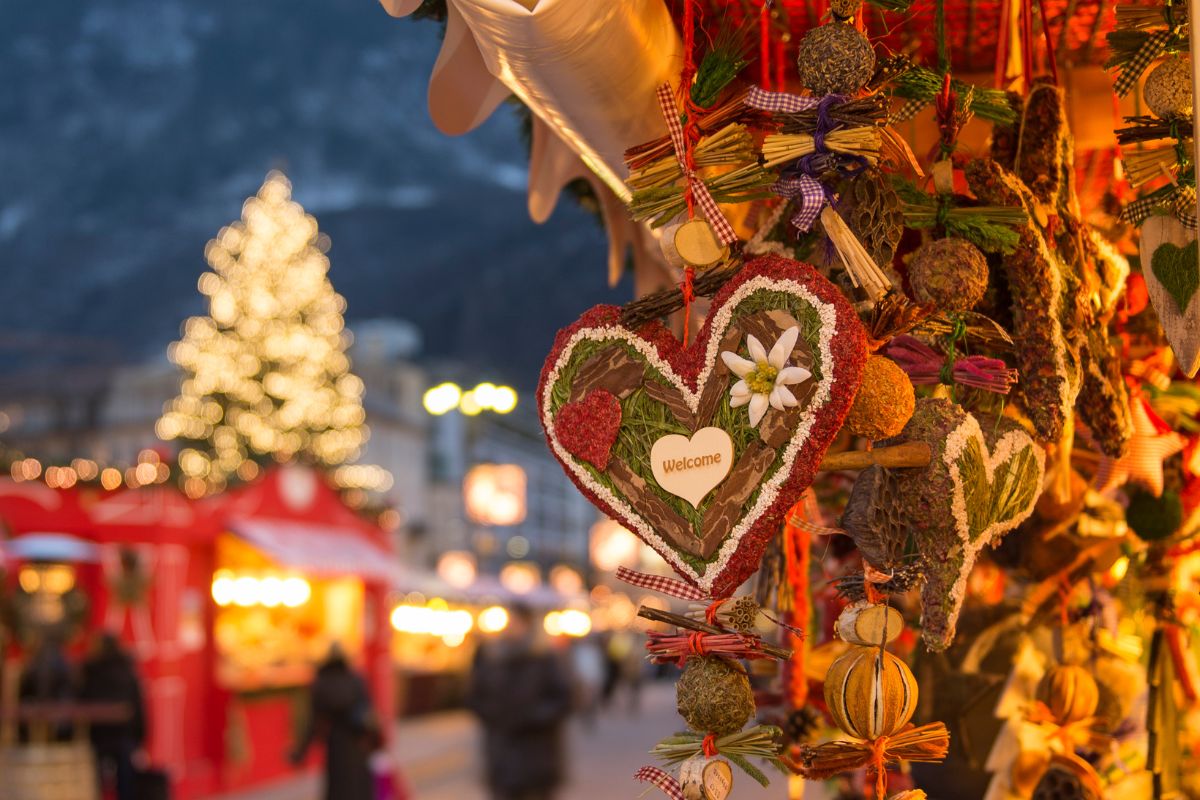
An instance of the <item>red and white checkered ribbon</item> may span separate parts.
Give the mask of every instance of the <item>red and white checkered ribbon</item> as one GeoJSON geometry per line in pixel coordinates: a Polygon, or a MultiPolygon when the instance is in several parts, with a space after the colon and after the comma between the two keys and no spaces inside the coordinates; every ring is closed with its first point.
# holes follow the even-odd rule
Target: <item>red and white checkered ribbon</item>
{"type": "MultiPolygon", "coordinates": [[[[811,175],[802,172],[798,174],[783,176],[770,187],[772,192],[787,199],[799,198],[798,208],[790,220],[800,232],[808,232],[817,219],[826,202],[825,188],[811,175]]],[[[821,102],[821,98],[801,96],[782,92],[769,92],[757,87],[751,87],[743,101],[744,105],[763,111],[793,114],[817,108],[821,102]]]]}
{"type": "Polygon", "coordinates": [[[622,566],[617,569],[616,578],[624,583],[690,601],[709,601],[709,596],[701,590],[682,581],[669,577],[644,574],[622,566]]]}
{"type": "Polygon", "coordinates": [[[657,96],[669,133],[677,160],[694,199],[700,206],[706,219],[721,243],[727,245],[733,244],[738,238],[732,226],[719,208],[703,180],[687,163],[684,129],[680,121],[673,93],[669,84],[662,84],[657,91],[657,96]]]}
{"type": "Polygon", "coordinates": [[[639,781],[651,783],[658,787],[673,800],[685,800],[685,796],[678,780],[658,767],[650,766],[645,766],[635,771],[634,778],[639,781]]]}
{"type": "Polygon", "coordinates": [[[764,111],[793,114],[816,108],[821,99],[809,96],[802,96],[780,92],[770,92],[757,87],[752,87],[748,92],[743,101],[744,105],[764,111]]]}

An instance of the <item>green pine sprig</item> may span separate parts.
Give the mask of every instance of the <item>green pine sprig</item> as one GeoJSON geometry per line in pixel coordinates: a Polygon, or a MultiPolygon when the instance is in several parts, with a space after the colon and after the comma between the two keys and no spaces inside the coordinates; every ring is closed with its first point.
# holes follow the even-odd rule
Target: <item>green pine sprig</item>
{"type": "MultiPolygon", "coordinates": [[[[976,86],[953,78],[950,85],[958,96],[961,110],[998,124],[1011,125],[1016,121],[1016,113],[1004,91],[976,86]]],[[[893,94],[904,99],[932,102],[943,87],[943,76],[928,67],[917,66],[902,73],[893,81],[893,94]]]]}
{"type": "Polygon", "coordinates": [[[698,68],[690,92],[692,102],[702,108],[709,108],[717,101],[724,90],[736,77],[748,62],[748,50],[745,38],[740,32],[728,27],[722,27],[711,47],[705,54],[698,68]]]}

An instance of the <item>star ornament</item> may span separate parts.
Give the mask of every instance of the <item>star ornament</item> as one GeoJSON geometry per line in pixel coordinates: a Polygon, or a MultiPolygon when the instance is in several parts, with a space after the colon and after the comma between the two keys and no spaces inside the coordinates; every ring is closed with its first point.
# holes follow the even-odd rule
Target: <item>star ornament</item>
{"type": "Polygon", "coordinates": [[[1095,490],[1102,493],[1130,482],[1138,484],[1150,491],[1155,497],[1161,497],[1163,489],[1163,462],[1184,449],[1186,439],[1175,431],[1160,432],[1149,416],[1144,399],[1131,404],[1134,434],[1130,441],[1128,453],[1119,459],[1101,458],[1094,484],[1095,490]]]}

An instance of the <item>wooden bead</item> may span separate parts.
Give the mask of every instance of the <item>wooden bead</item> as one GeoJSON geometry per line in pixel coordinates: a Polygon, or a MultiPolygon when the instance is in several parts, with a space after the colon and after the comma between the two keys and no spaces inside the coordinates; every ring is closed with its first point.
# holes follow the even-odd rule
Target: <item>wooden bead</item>
{"type": "Polygon", "coordinates": [[[1082,720],[1094,715],[1099,702],[1099,688],[1090,672],[1083,667],[1075,665],[1059,665],[1051,669],[1042,679],[1038,688],[1038,699],[1046,705],[1059,724],[1066,724],[1082,720]]]}
{"type": "Polygon", "coordinates": [[[884,604],[873,604],[866,601],[861,601],[850,604],[842,611],[835,623],[835,632],[838,637],[851,644],[870,647],[875,647],[892,642],[899,636],[903,628],[903,618],[898,610],[884,604]]]}
{"type": "Polygon", "coordinates": [[[852,646],[849,651],[834,661],[825,677],[824,692],[826,703],[836,725],[851,736],[866,740],[892,735],[909,722],[915,710],[918,697],[916,678],[904,662],[890,653],[875,647],[852,646]]]}

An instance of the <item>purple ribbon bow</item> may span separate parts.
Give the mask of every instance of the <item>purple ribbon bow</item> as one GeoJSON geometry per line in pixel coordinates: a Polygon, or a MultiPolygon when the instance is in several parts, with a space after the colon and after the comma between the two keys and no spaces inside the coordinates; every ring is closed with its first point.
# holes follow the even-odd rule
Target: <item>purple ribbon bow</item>
{"type": "Polygon", "coordinates": [[[845,102],[846,98],[840,95],[828,95],[820,98],[799,96],[787,93],[765,91],[757,87],[751,87],[744,101],[745,105],[764,111],[791,114],[817,109],[817,124],[813,135],[815,152],[799,159],[771,187],[772,192],[786,199],[799,198],[799,205],[790,222],[801,232],[809,231],[827,202],[831,199],[828,192],[816,177],[840,166],[836,156],[825,147],[825,136],[839,124],[830,117],[830,109],[845,102]]]}

